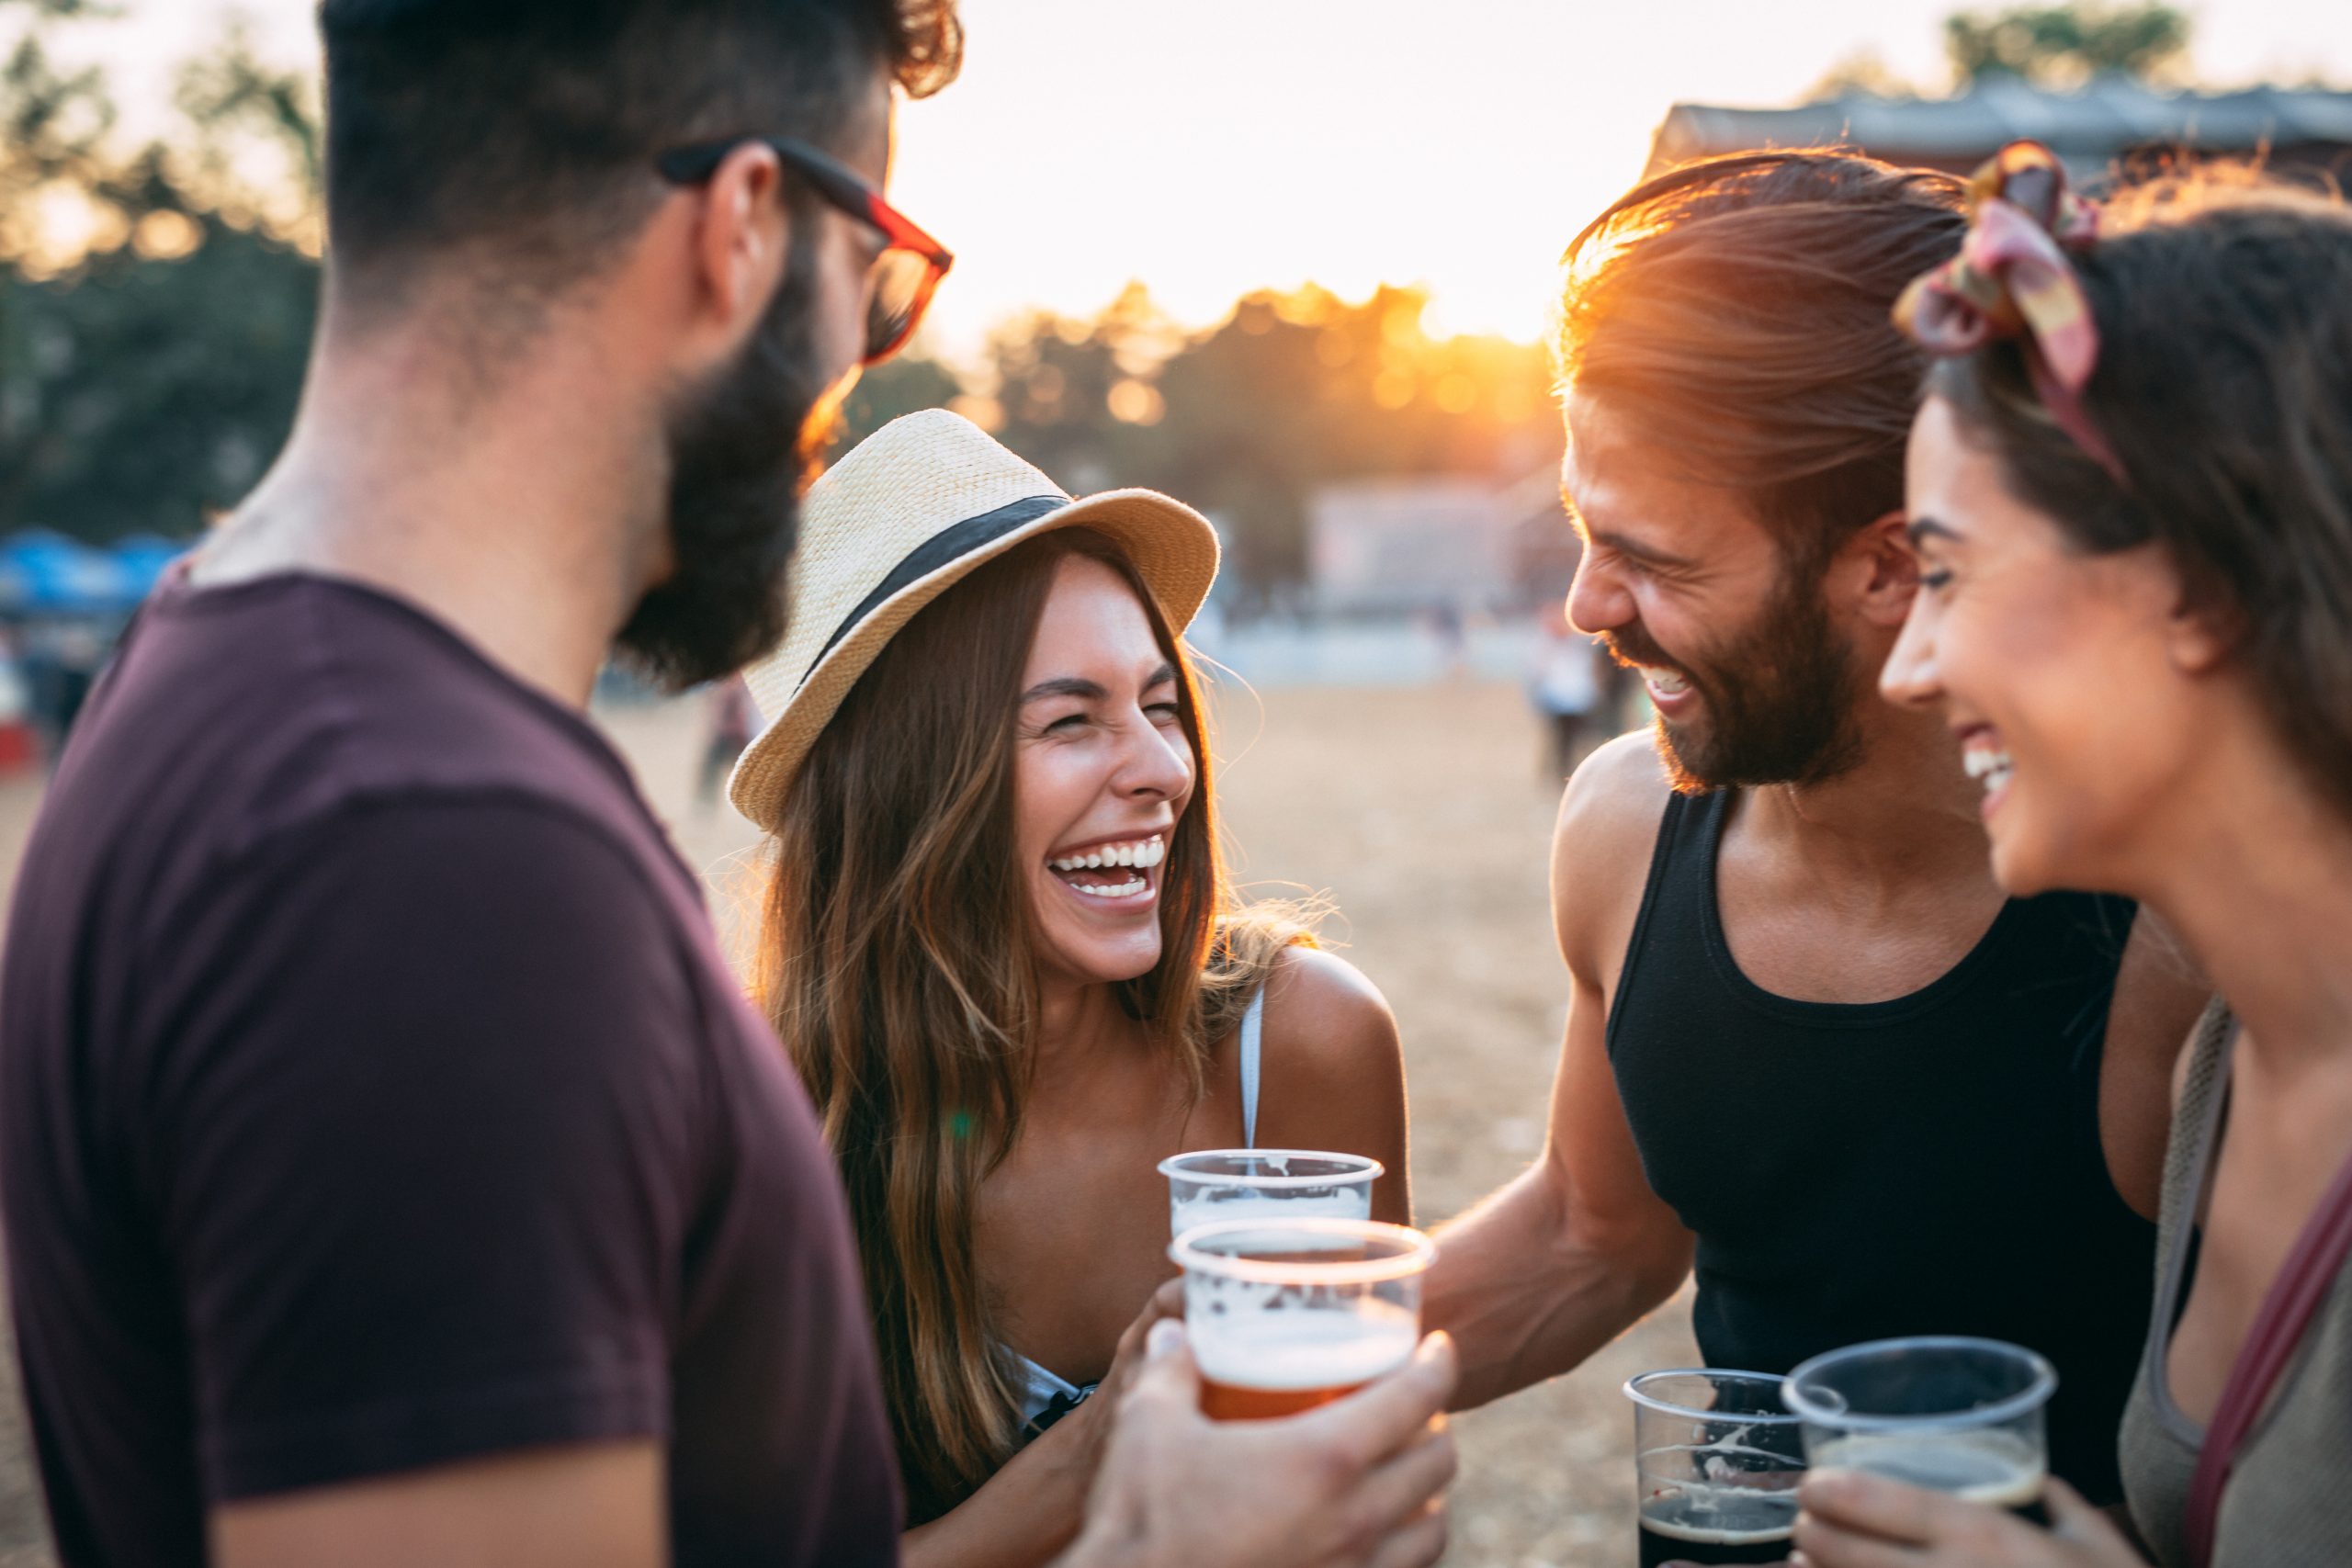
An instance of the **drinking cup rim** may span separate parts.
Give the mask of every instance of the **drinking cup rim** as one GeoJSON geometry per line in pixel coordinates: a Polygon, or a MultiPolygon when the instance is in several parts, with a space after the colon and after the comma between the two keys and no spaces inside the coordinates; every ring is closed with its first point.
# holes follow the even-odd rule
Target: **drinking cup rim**
{"type": "Polygon", "coordinates": [[[1692,1367],[1658,1369],[1631,1377],[1623,1385],[1623,1393],[1637,1404],[1660,1413],[1713,1421],[1735,1422],[1746,1425],[1785,1426],[1796,1423],[1801,1416],[1788,1412],[1731,1412],[1689,1406],[1649,1393],[1641,1386],[1651,1380],[1682,1376],[1702,1377],[1713,1380],[1733,1379],[1781,1388],[1786,1380],[1771,1375],[1733,1369],[1692,1367]]]}
{"type": "Polygon", "coordinates": [[[2046,1404],[2059,1383],[2055,1369],[2046,1358],[2025,1347],[1989,1338],[1955,1336],[1920,1336],[1869,1341],[1827,1351],[1798,1364],[1786,1378],[1782,1390],[1783,1402],[1800,1417],[1812,1423],[1858,1431],[1906,1431],[1990,1427],[2021,1416],[2046,1404]],[[1803,1380],[1840,1360],[1896,1351],[1948,1349],[1990,1352],[2019,1362],[2032,1374],[2029,1385],[2019,1393],[1988,1404],[1952,1410],[1898,1415],[1859,1413],[1829,1404],[1801,1392],[1803,1380]]]}
{"type": "Polygon", "coordinates": [[[1424,1273],[1437,1256],[1437,1247],[1426,1234],[1410,1227],[1381,1222],[1330,1218],[1273,1219],[1219,1220],[1190,1227],[1171,1241],[1167,1255],[1182,1269],[1256,1283],[1315,1285],[1366,1284],[1406,1279],[1424,1273]],[[1278,1237],[1283,1235],[1340,1237],[1360,1241],[1383,1241],[1397,1245],[1402,1249],[1391,1257],[1320,1262],[1311,1260],[1272,1262],[1205,1251],[1203,1244],[1226,1236],[1256,1233],[1278,1237]]]}
{"type": "Polygon", "coordinates": [[[1385,1173],[1383,1162],[1370,1156],[1331,1151],[1282,1148],[1227,1148],[1186,1151],[1161,1160],[1155,1168],[1165,1177],[1197,1181],[1204,1185],[1244,1187],[1268,1190],[1335,1187],[1372,1181],[1385,1173]],[[1182,1168],[1186,1161],[1212,1158],[1250,1157],[1269,1160],[1311,1158],[1351,1165],[1357,1168],[1342,1173],[1313,1176],[1260,1176],[1194,1172],[1182,1168]]]}

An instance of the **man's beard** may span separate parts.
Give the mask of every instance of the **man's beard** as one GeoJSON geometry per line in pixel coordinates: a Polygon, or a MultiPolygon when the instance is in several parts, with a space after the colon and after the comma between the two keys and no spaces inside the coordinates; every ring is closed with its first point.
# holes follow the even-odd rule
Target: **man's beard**
{"type": "Polygon", "coordinates": [[[667,504],[673,572],[641,599],[616,639],[628,662],[665,689],[679,691],[737,671],[780,642],[786,625],[786,576],[797,540],[801,494],[829,433],[814,415],[830,392],[812,338],[815,292],[814,246],[796,246],[793,262],[760,324],[736,361],[684,397],[669,421],[671,474],[667,504]]]}
{"type": "Polygon", "coordinates": [[[1791,567],[1748,631],[1685,662],[1668,658],[1637,624],[1603,635],[1610,650],[1623,664],[1663,667],[1681,673],[1702,698],[1700,722],[1686,728],[1657,716],[1653,734],[1674,789],[1690,795],[1721,787],[1822,784],[1849,771],[1860,761],[1862,745],[1855,717],[1855,651],[1832,627],[1820,589],[1820,574],[1791,567]]]}

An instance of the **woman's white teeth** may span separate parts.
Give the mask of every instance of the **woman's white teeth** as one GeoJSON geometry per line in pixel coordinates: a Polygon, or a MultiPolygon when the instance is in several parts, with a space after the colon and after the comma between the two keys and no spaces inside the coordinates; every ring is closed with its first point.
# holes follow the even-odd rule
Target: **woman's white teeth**
{"type": "Polygon", "coordinates": [[[1996,791],[2008,782],[2014,772],[2014,762],[2006,751],[1988,747],[1971,747],[1963,754],[1963,764],[1968,777],[1982,783],[1987,794],[1996,791]]]}
{"type": "Polygon", "coordinates": [[[1136,877],[1125,883],[1114,886],[1102,886],[1073,883],[1069,885],[1081,894],[1102,898],[1113,898],[1132,897],[1144,892],[1148,885],[1144,878],[1136,877]]]}
{"type": "Polygon", "coordinates": [[[1145,840],[1102,846],[1082,854],[1055,859],[1048,862],[1050,868],[1061,872],[1100,868],[1107,865],[1148,869],[1162,863],[1166,852],[1165,840],[1156,836],[1145,840]]]}

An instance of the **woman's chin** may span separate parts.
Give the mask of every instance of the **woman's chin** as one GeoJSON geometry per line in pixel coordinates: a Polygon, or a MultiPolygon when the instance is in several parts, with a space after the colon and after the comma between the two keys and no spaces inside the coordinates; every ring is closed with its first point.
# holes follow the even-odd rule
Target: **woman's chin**
{"type": "Polygon", "coordinates": [[[1043,967],[1049,972],[1081,984],[1122,984],[1147,976],[1159,964],[1160,945],[1155,941],[1148,946],[1124,946],[1110,951],[1095,944],[1080,945],[1050,942],[1051,951],[1044,955],[1043,967]]]}

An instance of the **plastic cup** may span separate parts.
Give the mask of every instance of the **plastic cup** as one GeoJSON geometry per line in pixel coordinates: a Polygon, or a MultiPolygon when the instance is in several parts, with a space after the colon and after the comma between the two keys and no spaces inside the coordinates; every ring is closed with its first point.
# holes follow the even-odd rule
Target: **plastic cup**
{"type": "Polygon", "coordinates": [[[1784,1402],[1801,1419],[1808,1458],[1815,1467],[1856,1469],[2001,1507],[2038,1523],[2047,1523],[2041,1498],[2047,1472],[2046,1406],[2058,1383],[2056,1373],[2045,1358],[2020,1347],[1989,1339],[1936,1337],[1875,1341],[1833,1351],[1799,1364],[1785,1382],[1784,1402]]]}
{"type": "Polygon", "coordinates": [[[1170,1181],[1170,1236],[1219,1219],[1279,1222],[1309,1217],[1370,1220],[1373,1183],[1385,1169],[1380,1161],[1365,1156],[1325,1151],[1281,1149],[1221,1149],[1184,1153],[1161,1161],[1157,1168],[1170,1181]]]}
{"type": "Polygon", "coordinates": [[[1419,1344],[1422,1277],[1437,1254],[1433,1242],[1404,1225],[1308,1216],[1300,1219],[1218,1221],[1189,1229],[1171,1243],[1169,1256],[1184,1270],[1187,1338],[1203,1377],[1203,1411],[1213,1419],[1253,1419],[1293,1415],[1340,1398],[1408,1361],[1419,1344]]]}
{"type": "Polygon", "coordinates": [[[1781,1377],[1729,1370],[1670,1369],[1641,1374],[1623,1386],[1634,1404],[1639,1562],[1645,1568],[1678,1560],[1719,1564],[1781,1563],[1788,1557],[1798,1507],[1796,1488],[1805,1467],[1797,1418],[1783,1408],[1781,1377]]]}

